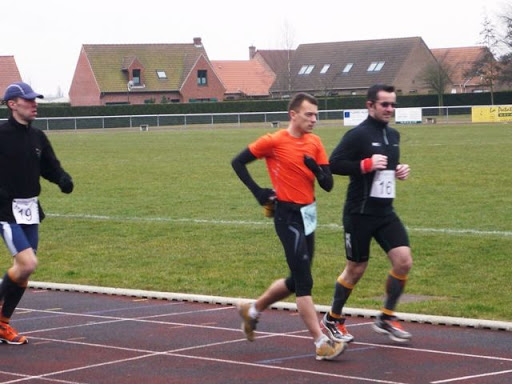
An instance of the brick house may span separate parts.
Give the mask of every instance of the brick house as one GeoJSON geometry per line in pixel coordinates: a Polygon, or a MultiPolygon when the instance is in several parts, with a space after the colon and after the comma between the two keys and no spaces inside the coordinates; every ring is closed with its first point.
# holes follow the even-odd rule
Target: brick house
{"type": "Polygon", "coordinates": [[[291,83],[290,70],[291,58],[295,51],[293,50],[258,50],[252,45],[249,49],[249,58],[252,60],[256,60],[269,69],[275,74],[276,78],[273,84],[274,87],[280,89],[291,89],[291,83]]]}
{"type": "Polygon", "coordinates": [[[169,103],[217,101],[223,99],[225,88],[213,69],[200,38],[195,38],[192,44],[87,44],[82,46],[69,92],[71,106],[119,104],[169,103]]]}
{"type": "Polygon", "coordinates": [[[0,99],[4,94],[6,89],[9,85],[13,83],[22,81],[20,73],[14,58],[14,56],[0,56],[0,99]]]}
{"type": "MultiPolygon", "coordinates": [[[[451,82],[451,93],[459,93],[486,92],[490,90],[489,86],[483,83],[482,78],[478,75],[474,73],[474,64],[483,60],[489,53],[488,48],[483,46],[471,46],[469,47],[443,48],[431,49],[433,54],[442,66],[447,68],[451,82]]],[[[495,84],[495,90],[500,90],[500,84],[495,84]]]]}
{"type": "Polygon", "coordinates": [[[225,100],[252,99],[265,99],[269,98],[269,90],[276,77],[273,71],[259,61],[255,60],[233,60],[229,61],[211,61],[212,66],[226,88],[224,96],[225,100]]]}
{"type": "Polygon", "coordinates": [[[436,59],[422,39],[418,37],[388,39],[323,43],[301,44],[289,57],[289,72],[283,71],[276,74],[277,78],[270,90],[273,97],[287,97],[292,93],[303,91],[318,96],[348,95],[365,94],[368,88],[375,83],[384,83],[394,85],[400,94],[428,93],[422,77],[425,67],[436,63],[436,59]]]}

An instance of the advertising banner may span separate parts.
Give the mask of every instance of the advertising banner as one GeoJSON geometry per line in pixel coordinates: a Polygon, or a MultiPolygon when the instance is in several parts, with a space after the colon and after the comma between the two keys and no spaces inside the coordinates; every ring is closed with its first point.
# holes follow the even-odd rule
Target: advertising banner
{"type": "Polygon", "coordinates": [[[344,110],[344,126],[355,126],[359,124],[367,118],[368,114],[368,110],[366,109],[357,109],[355,110],[344,110]]]}
{"type": "Polygon", "coordinates": [[[500,106],[472,107],[472,122],[478,123],[489,122],[512,122],[512,105],[502,105],[500,106]]]}
{"type": "Polygon", "coordinates": [[[395,120],[396,124],[422,124],[422,108],[397,108],[395,111],[395,120]]]}

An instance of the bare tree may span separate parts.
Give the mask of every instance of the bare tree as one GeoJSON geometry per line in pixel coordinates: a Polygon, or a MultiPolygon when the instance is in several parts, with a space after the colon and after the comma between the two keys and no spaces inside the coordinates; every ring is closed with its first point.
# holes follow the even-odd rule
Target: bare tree
{"type": "Polygon", "coordinates": [[[286,88],[289,94],[292,89],[292,85],[291,62],[291,53],[294,48],[294,36],[295,34],[292,26],[285,20],[282,30],[282,47],[286,50],[287,54],[286,65],[286,88]]]}
{"type": "Polygon", "coordinates": [[[485,16],[481,33],[482,39],[481,44],[488,49],[486,49],[481,59],[477,61],[465,75],[470,76],[479,76],[483,85],[485,85],[489,88],[491,96],[491,105],[494,105],[494,88],[500,76],[500,68],[499,64],[495,58],[495,54],[499,47],[500,41],[495,26],[487,16],[485,16]]]}
{"type": "Polygon", "coordinates": [[[453,73],[453,69],[446,63],[442,60],[438,60],[435,64],[428,65],[422,73],[420,77],[424,84],[426,88],[436,93],[438,97],[438,106],[442,107],[444,104],[444,96],[446,88],[450,86],[452,82],[450,78],[453,73]]]}
{"type": "Polygon", "coordinates": [[[501,71],[499,79],[501,81],[505,84],[512,84],[512,6],[509,6],[504,12],[500,18],[504,25],[504,35],[502,40],[502,44],[504,47],[504,53],[500,59],[501,71]]]}

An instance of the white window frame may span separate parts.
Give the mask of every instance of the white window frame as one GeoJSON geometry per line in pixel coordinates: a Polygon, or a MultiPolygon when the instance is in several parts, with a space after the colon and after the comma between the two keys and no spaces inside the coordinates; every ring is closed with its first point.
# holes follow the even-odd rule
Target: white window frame
{"type": "Polygon", "coordinates": [[[207,86],[208,84],[208,72],[209,71],[200,69],[198,70],[197,71],[197,85],[200,86],[207,86]]]}
{"type": "Polygon", "coordinates": [[[142,71],[139,69],[137,68],[132,70],[132,77],[133,85],[136,86],[140,86],[142,85],[142,81],[141,76],[142,78],[142,71]]]}

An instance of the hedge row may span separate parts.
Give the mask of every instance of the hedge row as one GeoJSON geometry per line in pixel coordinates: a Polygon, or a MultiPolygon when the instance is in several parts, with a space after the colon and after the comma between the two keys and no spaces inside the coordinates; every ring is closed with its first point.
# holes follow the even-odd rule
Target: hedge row
{"type": "MultiPolygon", "coordinates": [[[[39,117],[67,117],[90,116],[145,115],[189,114],[212,113],[264,112],[283,111],[287,109],[288,100],[249,100],[247,101],[234,101],[207,103],[160,104],[128,105],[113,105],[103,106],[73,107],[68,104],[39,104],[39,117]]],[[[319,110],[355,109],[364,108],[365,97],[361,96],[340,96],[327,98],[319,98],[319,110]]],[[[450,94],[444,95],[444,106],[491,105],[491,93],[467,93],[465,94],[450,94]]],[[[410,95],[404,96],[398,95],[398,102],[401,107],[429,107],[438,105],[437,95],[410,95]]],[[[494,105],[512,104],[512,91],[507,92],[494,92],[494,105]]],[[[6,108],[0,108],[0,118],[4,118],[8,115],[6,108]]]]}

